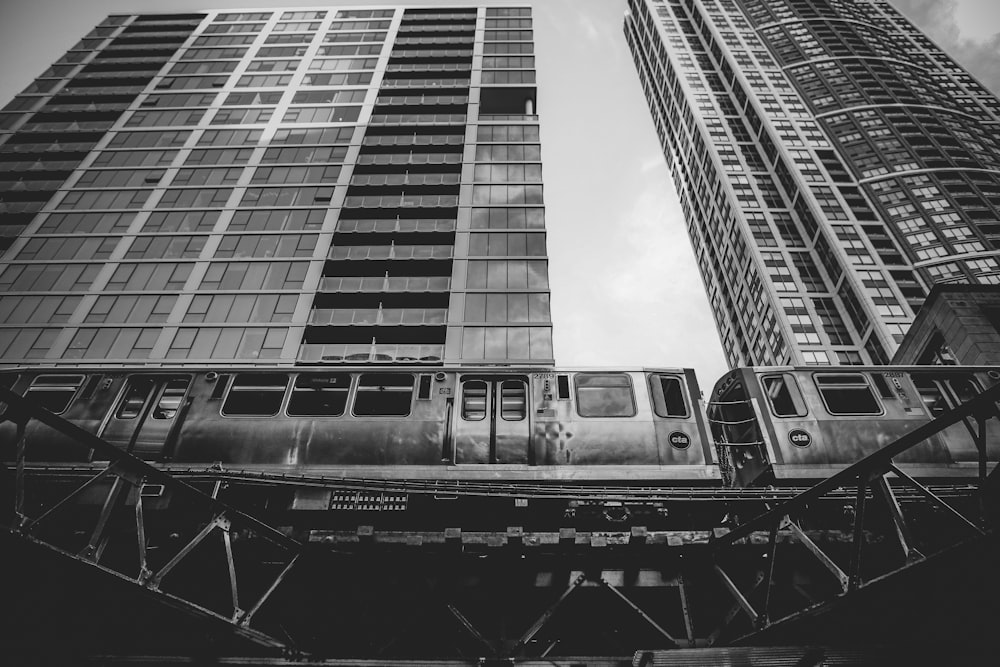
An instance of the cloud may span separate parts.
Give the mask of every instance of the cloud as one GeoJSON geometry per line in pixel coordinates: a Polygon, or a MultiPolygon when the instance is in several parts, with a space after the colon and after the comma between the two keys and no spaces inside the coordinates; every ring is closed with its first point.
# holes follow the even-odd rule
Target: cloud
{"type": "Polygon", "coordinates": [[[955,0],[894,0],[893,4],[916,25],[927,33],[929,37],[967,69],[987,87],[995,93],[1000,93],[1000,32],[984,39],[975,39],[964,36],[958,18],[959,1],[955,0]]]}

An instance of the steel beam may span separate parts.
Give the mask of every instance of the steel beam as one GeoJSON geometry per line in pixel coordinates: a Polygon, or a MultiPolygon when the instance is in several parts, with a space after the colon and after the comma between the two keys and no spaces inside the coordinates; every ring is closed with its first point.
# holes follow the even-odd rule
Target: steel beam
{"type": "Polygon", "coordinates": [[[585,581],[586,577],[581,574],[567,588],[553,604],[548,607],[545,611],[508,650],[504,652],[504,657],[510,657],[515,655],[521,651],[524,647],[544,626],[552,617],[565,600],[585,581]]]}
{"type": "Polygon", "coordinates": [[[901,479],[915,489],[922,495],[929,500],[936,506],[948,512],[980,535],[986,535],[984,531],[928,489],[894,465],[890,463],[890,470],[901,479]]]}
{"type": "Polygon", "coordinates": [[[888,508],[898,542],[903,553],[904,559],[908,562],[923,558],[922,554],[913,547],[913,538],[894,492],[885,474],[876,477],[874,481],[888,508]]]}
{"type": "Polygon", "coordinates": [[[752,623],[756,625],[759,615],[753,606],[747,599],[728,575],[717,563],[714,568],[726,588],[734,598],[740,607],[749,617],[752,623]]]}
{"type": "Polygon", "coordinates": [[[674,647],[678,648],[683,644],[657,623],[643,610],[634,603],[626,596],[602,578],[599,581],[605,588],[613,593],[661,635],[671,643],[674,647]]]}

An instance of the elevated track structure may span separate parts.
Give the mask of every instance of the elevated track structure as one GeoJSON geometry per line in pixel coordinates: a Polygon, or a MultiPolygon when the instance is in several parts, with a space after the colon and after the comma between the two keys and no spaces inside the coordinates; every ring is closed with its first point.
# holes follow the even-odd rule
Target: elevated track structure
{"type": "Polygon", "coordinates": [[[22,436],[2,481],[9,530],[3,532],[13,620],[5,628],[7,653],[98,664],[141,664],[210,657],[222,664],[359,664],[401,664],[713,664],[724,657],[732,664],[880,663],[906,655],[926,658],[946,645],[951,654],[985,651],[999,616],[996,521],[998,476],[986,460],[987,421],[997,416],[998,385],[810,487],[728,489],[712,486],[596,486],[488,481],[350,479],[289,471],[149,464],[2,387],[3,420],[15,423],[21,436],[32,419],[92,452],[89,464],[37,463],[30,459],[31,442],[22,436]],[[980,461],[978,482],[923,483],[897,468],[893,458],[964,419],[975,429],[980,461]]]}

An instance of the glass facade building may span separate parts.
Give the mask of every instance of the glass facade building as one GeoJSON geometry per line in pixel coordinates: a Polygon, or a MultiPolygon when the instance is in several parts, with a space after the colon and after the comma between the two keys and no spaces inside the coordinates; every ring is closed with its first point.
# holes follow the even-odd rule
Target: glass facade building
{"type": "Polygon", "coordinates": [[[1000,280],[1000,102],[884,0],[630,0],[624,27],[656,128],[681,199],[687,226],[730,365],[885,363],[892,355],[934,283],[997,284],[1000,280]]]}
{"type": "Polygon", "coordinates": [[[0,364],[291,364],[308,363],[552,364],[552,345],[531,13],[528,7],[370,7],[110,16],[0,112],[0,235],[5,249],[0,267],[0,364]]]}

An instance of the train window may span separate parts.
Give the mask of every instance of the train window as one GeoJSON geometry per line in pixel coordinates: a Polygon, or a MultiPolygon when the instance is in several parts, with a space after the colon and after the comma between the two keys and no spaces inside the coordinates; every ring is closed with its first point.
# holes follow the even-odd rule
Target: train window
{"type": "Polygon", "coordinates": [[[477,380],[463,381],[462,419],[466,421],[480,421],[486,418],[487,407],[487,382],[477,380]]]}
{"type": "Polygon", "coordinates": [[[659,375],[651,375],[649,380],[655,414],[661,417],[679,417],[683,418],[689,415],[680,377],[675,376],[659,375]]]}
{"type": "Polygon", "coordinates": [[[501,418],[506,421],[520,421],[526,418],[526,388],[524,382],[514,380],[502,381],[500,388],[501,396],[501,418]]]}
{"type": "Polygon", "coordinates": [[[570,396],[568,376],[566,375],[557,375],[557,396],[558,400],[568,400],[570,396]]]}
{"type": "Polygon", "coordinates": [[[783,374],[763,376],[761,382],[769,404],[774,415],[780,417],[801,417],[806,415],[807,411],[795,378],[791,374],[783,374]]]}
{"type": "Polygon", "coordinates": [[[148,378],[134,378],[129,380],[124,394],[122,398],[115,416],[118,419],[132,419],[136,417],[140,414],[153,387],[154,379],[148,378]]]}
{"type": "Polygon", "coordinates": [[[209,400],[220,400],[224,394],[228,383],[231,376],[227,374],[221,374],[223,375],[218,375],[215,381],[215,385],[211,394],[209,400]]]}
{"type": "Polygon", "coordinates": [[[82,399],[92,399],[97,390],[97,389],[101,382],[103,376],[99,374],[91,375],[79,397],[82,399]]]}
{"type": "Polygon", "coordinates": [[[419,375],[418,395],[417,396],[418,400],[429,400],[431,397],[431,375],[419,375]]]}
{"type": "Polygon", "coordinates": [[[345,413],[352,376],[348,373],[333,373],[331,374],[319,374],[299,375],[295,382],[287,408],[287,414],[293,416],[319,416],[336,417],[341,416],[345,413]]]}
{"type": "Polygon", "coordinates": [[[576,374],[575,379],[577,407],[579,415],[583,417],[630,417],[636,414],[630,378],[624,374],[576,374]]]}
{"type": "Polygon", "coordinates": [[[885,377],[879,373],[873,373],[871,377],[878,392],[882,399],[895,399],[896,397],[885,377]]]}
{"type": "Polygon", "coordinates": [[[828,412],[833,415],[873,415],[882,414],[883,410],[868,381],[867,377],[862,374],[818,374],[813,377],[828,412]]]}
{"type": "Polygon", "coordinates": [[[354,414],[358,416],[407,416],[410,412],[414,383],[413,375],[406,374],[381,373],[368,373],[360,376],[354,404],[354,414]]]}
{"type": "Polygon", "coordinates": [[[273,416],[278,414],[288,382],[288,375],[282,374],[253,373],[255,374],[236,374],[222,409],[222,414],[228,416],[273,416]]]}
{"type": "Polygon", "coordinates": [[[914,375],[912,378],[918,393],[923,403],[930,413],[932,418],[936,418],[948,411],[951,407],[945,397],[939,383],[929,378],[922,376],[914,375]]]}
{"type": "MultiPolygon", "coordinates": [[[[0,387],[8,389],[12,389],[16,382],[19,376],[16,374],[0,374],[0,387]]],[[[0,402],[0,414],[5,413],[8,407],[6,403],[0,402]]]]}
{"type": "Polygon", "coordinates": [[[170,419],[175,416],[186,393],[189,385],[189,380],[185,378],[169,380],[166,384],[160,397],[152,413],[152,419],[170,419]]]}
{"type": "Polygon", "coordinates": [[[60,414],[67,409],[77,391],[84,381],[84,375],[44,375],[35,378],[24,397],[34,401],[42,407],[55,414],[60,414]]]}

